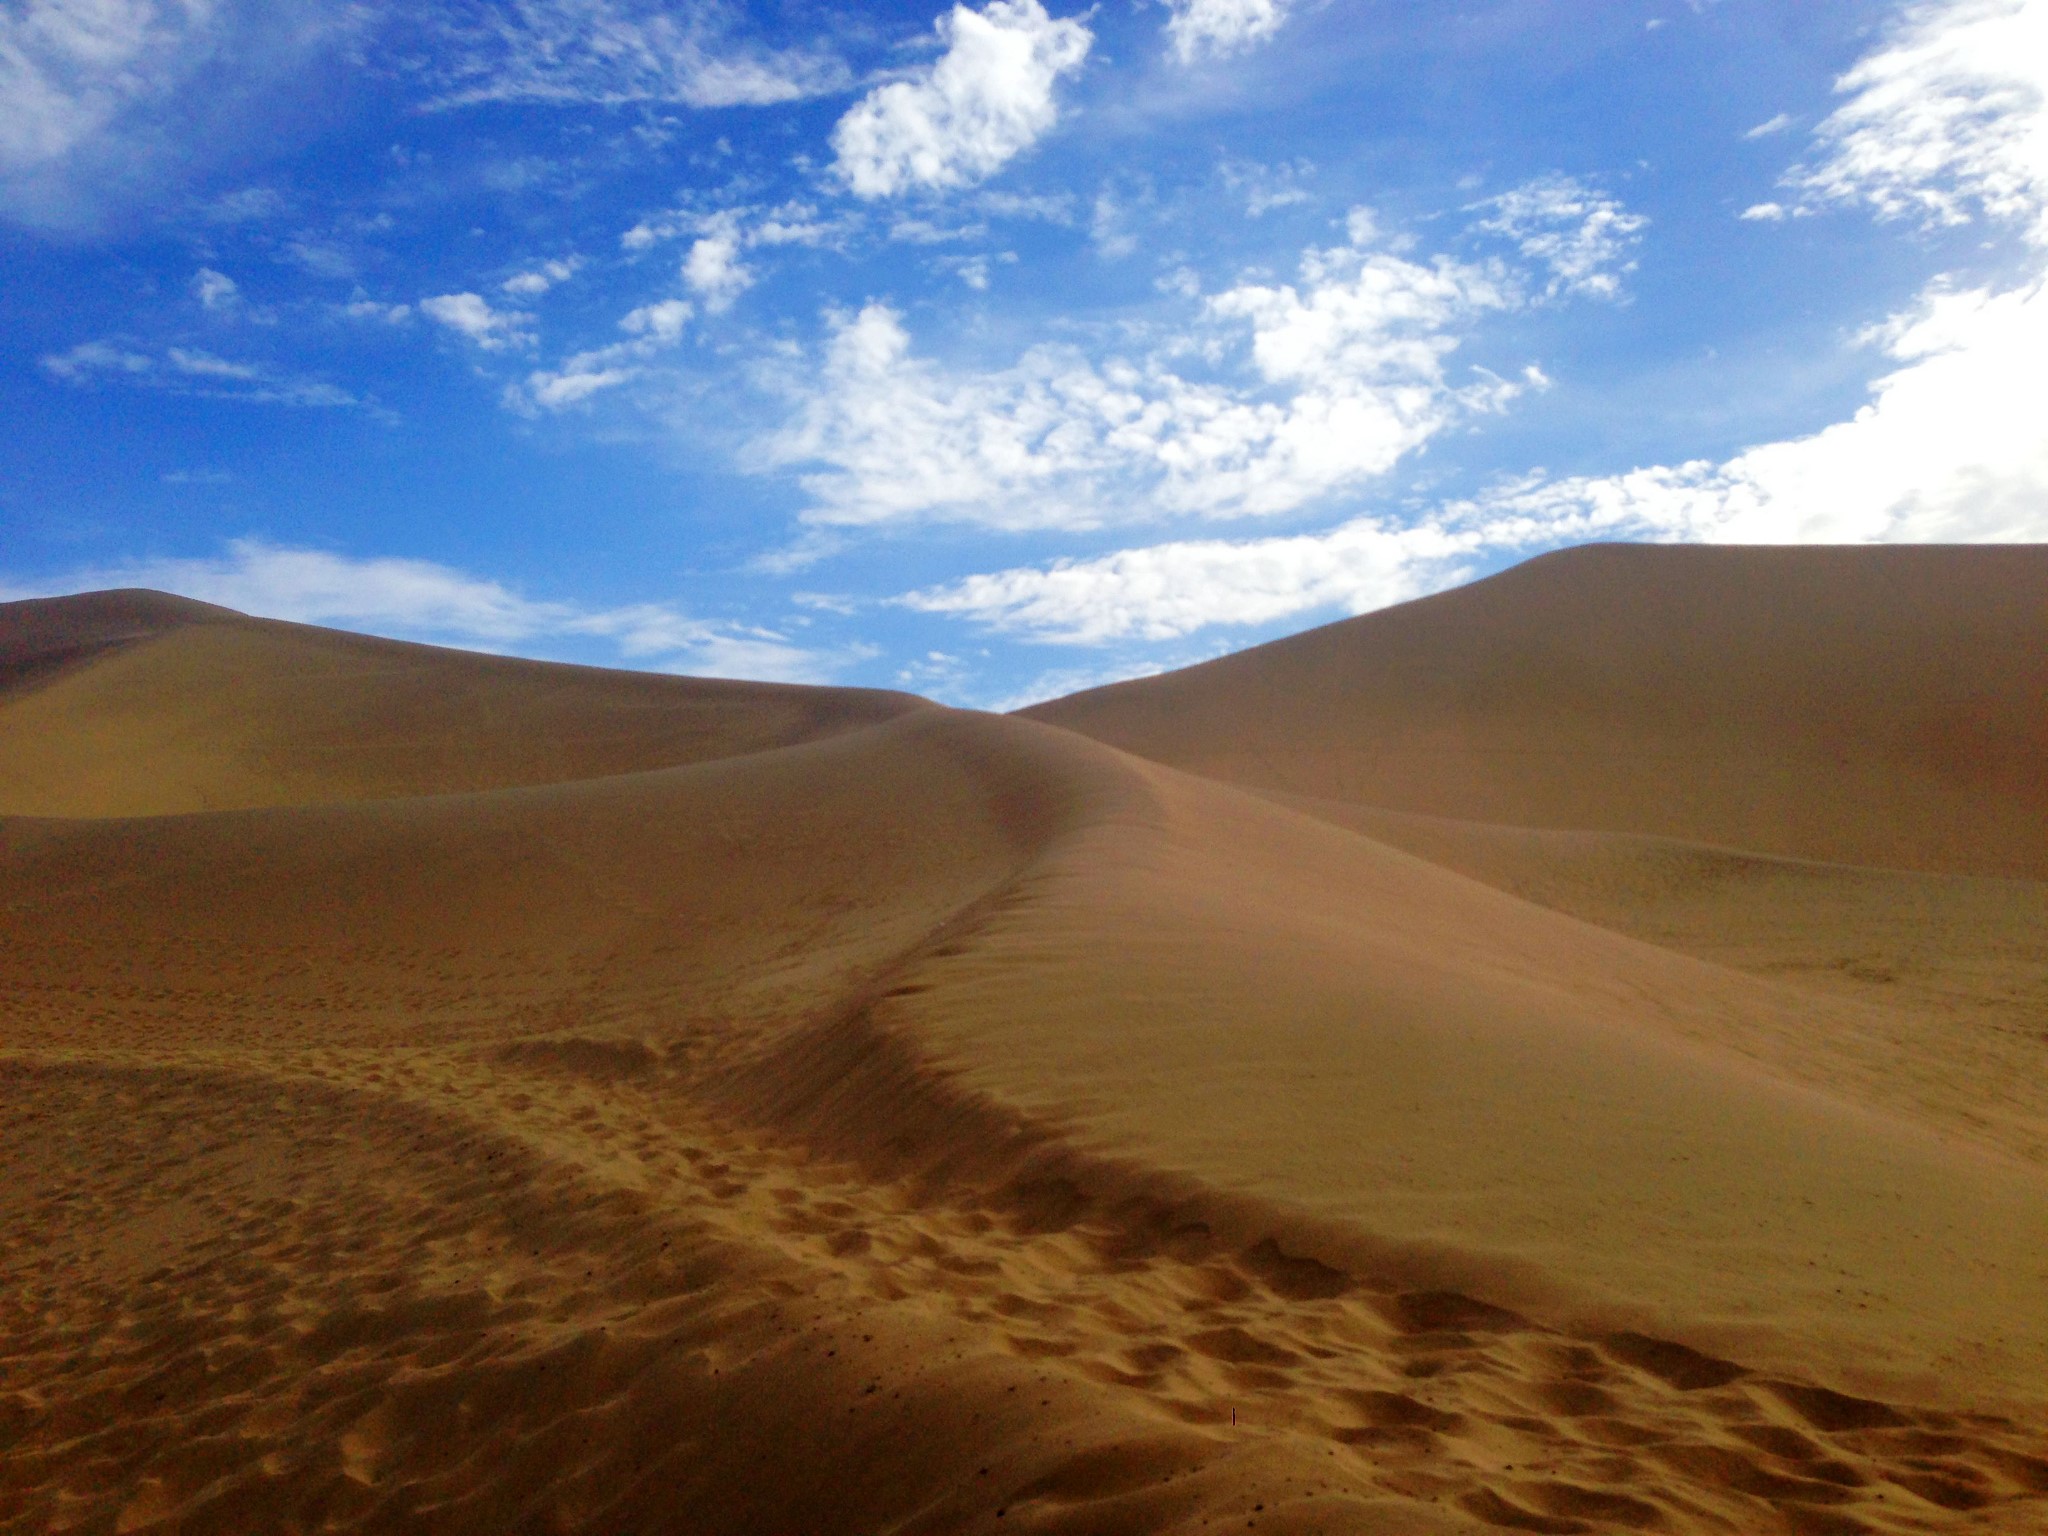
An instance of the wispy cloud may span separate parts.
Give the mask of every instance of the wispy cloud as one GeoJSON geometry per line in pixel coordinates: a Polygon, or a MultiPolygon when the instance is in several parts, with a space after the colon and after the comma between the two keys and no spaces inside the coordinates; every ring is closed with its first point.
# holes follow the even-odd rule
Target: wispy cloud
{"type": "Polygon", "coordinates": [[[1886,218],[1917,216],[1937,225],[1967,223],[1973,207],[1994,218],[2023,222],[2033,240],[2048,245],[2048,4],[2041,0],[1952,0],[1910,9],[1885,44],[1841,77],[1836,89],[1848,99],[1815,130],[1826,156],[1817,166],[1794,171],[1790,184],[1815,201],[1866,204],[1886,218]]]}
{"type": "Polygon", "coordinates": [[[627,383],[640,374],[648,360],[678,342],[696,311],[687,300],[669,299],[636,308],[621,319],[618,326],[628,339],[573,354],[553,369],[534,369],[522,383],[508,386],[503,400],[507,407],[524,415],[539,410],[558,412],[581,403],[599,393],[627,383]]]}
{"type": "Polygon", "coordinates": [[[1550,272],[1549,294],[1565,292],[1612,299],[1621,292],[1621,280],[1635,265],[1628,255],[1649,221],[1627,209],[1616,199],[1575,178],[1549,174],[1471,207],[1487,214],[1474,227],[1513,240],[1523,255],[1545,265],[1550,272]]]}
{"type": "Polygon", "coordinates": [[[40,367],[51,377],[78,388],[107,384],[145,388],[173,394],[302,407],[352,407],[366,403],[326,381],[282,372],[267,364],[223,358],[201,349],[173,345],[157,352],[110,340],[94,340],[40,358],[40,367]]]}
{"type": "Polygon", "coordinates": [[[308,0],[29,0],[0,10],[0,216],[44,228],[88,229],[136,204],[161,202],[199,165],[245,151],[252,134],[249,107],[295,75],[310,58],[365,27],[371,13],[361,7],[317,5],[308,0]]]}
{"type": "Polygon", "coordinates": [[[559,653],[561,643],[594,639],[609,643],[620,660],[649,669],[789,681],[822,681],[856,657],[804,648],[777,630],[698,619],[667,603],[642,603],[605,608],[529,598],[502,583],[430,561],[389,557],[363,558],[238,538],[216,557],[154,559],[76,572],[57,581],[0,583],[0,598],[10,599],[116,587],[145,587],[168,591],[265,617],[345,627],[389,636],[535,654],[559,653]]]}
{"type": "Polygon", "coordinates": [[[842,60],[822,49],[773,49],[736,36],[736,12],[716,3],[662,4],[654,0],[511,0],[503,4],[466,4],[437,13],[438,29],[453,49],[444,56],[439,107],[494,101],[611,105],[639,102],[673,103],[698,108],[774,105],[845,89],[851,77],[842,60]]]}
{"type": "Polygon", "coordinates": [[[195,274],[191,283],[191,291],[204,309],[218,313],[232,310],[239,302],[239,287],[232,278],[212,268],[202,267],[195,274]]]}
{"type": "Polygon", "coordinates": [[[957,5],[934,25],[946,49],[939,59],[905,79],[878,86],[842,117],[832,135],[838,173],[855,194],[864,198],[892,196],[917,188],[957,188],[983,180],[1038,141],[1058,120],[1055,84],[1083,64],[1094,35],[1080,19],[1052,19],[1038,0],[992,0],[983,11],[957,5]]]}

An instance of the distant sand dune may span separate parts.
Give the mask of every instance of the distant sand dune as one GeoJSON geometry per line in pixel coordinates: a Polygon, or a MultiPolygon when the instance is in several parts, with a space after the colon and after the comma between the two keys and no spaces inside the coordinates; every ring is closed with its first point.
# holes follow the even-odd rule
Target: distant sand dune
{"type": "Polygon", "coordinates": [[[147,593],[0,607],[0,1183],[0,1530],[1389,1532],[2038,1531],[2048,1527],[2048,894],[2038,703],[2048,568],[2032,551],[1587,551],[1203,668],[998,719],[895,695],[636,676],[479,657],[251,620],[147,593]]]}
{"type": "Polygon", "coordinates": [[[1973,874],[2048,877],[2048,545],[1759,549],[1594,545],[1543,556],[1489,580],[1165,675],[1078,694],[1025,712],[1145,757],[1249,786],[1489,823],[1650,834],[1802,858],[1973,874]]]}

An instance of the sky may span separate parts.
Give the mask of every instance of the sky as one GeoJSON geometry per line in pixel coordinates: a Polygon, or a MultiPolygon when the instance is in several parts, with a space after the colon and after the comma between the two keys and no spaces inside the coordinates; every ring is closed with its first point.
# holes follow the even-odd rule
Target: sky
{"type": "Polygon", "coordinates": [[[2048,0],[1467,0],[1137,0],[834,4],[818,0],[0,0],[0,599],[146,585],[277,617],[507,653],[667,671],[904,689],[995,710],[1186,663],[1468,581],[1549,549],[1599,539],[1778,543],[2048,539],[2048,0]]]}

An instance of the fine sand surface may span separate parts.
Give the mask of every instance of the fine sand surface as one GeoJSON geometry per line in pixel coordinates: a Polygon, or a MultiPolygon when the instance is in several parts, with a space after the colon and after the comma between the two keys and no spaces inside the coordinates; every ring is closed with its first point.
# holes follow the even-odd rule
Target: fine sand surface
{"type": "Polygon", "coordinates": [[[152,593],[0,606],[0,1531],[915,1532],[2016,1532],[2048,1531],[2048,550],[1589,549],[1204,666],[994,718],[892,694],[652,677],[503,660],[262,621],[152,593]]]}

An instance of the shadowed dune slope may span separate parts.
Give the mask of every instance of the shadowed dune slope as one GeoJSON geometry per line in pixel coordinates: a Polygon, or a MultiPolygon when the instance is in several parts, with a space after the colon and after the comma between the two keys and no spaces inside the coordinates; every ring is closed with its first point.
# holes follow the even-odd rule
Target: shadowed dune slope
{"type": "Polygon", "coordinates": [[[888,694],[696,683],[500,661],[175,608],[152,633],[116,601],[73,604],[115,639],[0,695],[0,757],[14,805],[73,792],[61,814],[0,814],[0,1531],[1188,1533],[2037,1532],[2048,1519],[2048,1099],[2030,880],[1850,868],[1608,833],[1537,832],[1246,791],[1027,718],[979,716],[888,694]],[[1898,984],[1838,968],[1841,953],[1889,955],[1898,984]],[[1922,909],[1968,929],[1970,943],[1929,942],[1922,909]]]}
{"type": "Polygon", "coordinates": [[[2048,546],[1744,548],[1593,545],[1544,556],[1482,582],[1179,671],[1074,695],[1024,712],[1152,759],[1247,786],[1482,822],[1656,835],[1810,859],[1989,875],[2048,878],[2048,546]]]}
{"type": "Polygon", "coordinates": [[[445,650],[254,618],[156,593],[120,591],[0,606],[0,662],[23,680],[0,694],[0,815],[129,816],[453,792],[588,778],[776,748],[929,706],[906,695],[624,673],[445,650]]]}

